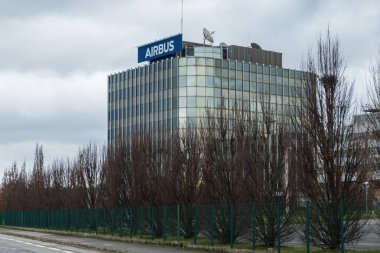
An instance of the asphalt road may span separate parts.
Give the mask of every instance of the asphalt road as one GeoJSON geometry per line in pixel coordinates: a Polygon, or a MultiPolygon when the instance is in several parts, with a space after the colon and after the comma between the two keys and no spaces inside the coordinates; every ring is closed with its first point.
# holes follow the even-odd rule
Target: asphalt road
{"type": "Polygon", "coordinates": [[[95,251],[82,249],[53,243],[43,242],[35,240],[27,239],[19,237],[0,234],[0,253],[9,253],[13,252],[22,253],[53,253],[51,252],[60,253],[92,253],[99,252],[95,251]]]}
{"type": "Polygon", "coordinates": [[[149,245],[108,240],[86,237],[78,237],[38,232],[6,229],[0,228],[0,253],[11,252],[31,252],[46,253],[50,252],[79,253],[105,252],[107,249],[113,252],[144,253],[193,253],[195,252],[202,253],[202,251],[196,251],[180,248],[149,245]],[[85,250],[87,249],[94,249],[92,250],[85,250]]]}

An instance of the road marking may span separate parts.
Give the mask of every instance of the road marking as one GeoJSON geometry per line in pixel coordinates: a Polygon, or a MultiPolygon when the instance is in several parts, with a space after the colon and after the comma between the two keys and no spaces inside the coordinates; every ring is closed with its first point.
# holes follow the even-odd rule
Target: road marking
{"type": "Polygon", "coordinates": [[[41,248],[45,248],[55,251],[60,251],[66,253],[74,253],[76,252],[61,249],[52,247],[49,247],[39,244],[28,242],[15,239],[3,237],[0,237],[0,239],[11,241],[17,242],[23,244],[30,245],[41,248]]]}

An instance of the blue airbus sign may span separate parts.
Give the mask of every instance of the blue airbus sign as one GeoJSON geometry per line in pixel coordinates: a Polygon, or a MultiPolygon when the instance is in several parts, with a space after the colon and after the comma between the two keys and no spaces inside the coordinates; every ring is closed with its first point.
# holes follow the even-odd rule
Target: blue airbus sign
{"type": "Polygon", "coordinates": [[[143,45],[138,47],[138,62],[149,61],[164,57],[164,56],[173,55],[178,52],[182,50],[182,34],[178,34],[173,36],[172,36],[155,42],[143,45]]]}

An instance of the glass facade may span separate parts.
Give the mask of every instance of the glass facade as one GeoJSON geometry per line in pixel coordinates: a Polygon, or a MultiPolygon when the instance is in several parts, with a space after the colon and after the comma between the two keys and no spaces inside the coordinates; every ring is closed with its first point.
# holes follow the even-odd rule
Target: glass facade
{"type": "Polygon", "coordinates": [[[168,59],[108,76],[108,141],[111,142],[120,137],[127,137],[136,132],[155,133],[163,137],[179,127],[186,127],[188,123],[200,126],[200,122],[206,117],[207,110],[214,111],[220,104],[223,97],[226,107],[231,109],[236,105],[240,108],[248,108],[255,113],[259,120],[262,116],[262,105],[266,106],[274,118],[281,122],[281,118],[292,110],[299,103],[299,97],[302,92],[302,73],[298,71],[262,65],[222,59],[220,48],[207,48],[207,52],[202,49],[195,48],[195,56],[168,59]]]}

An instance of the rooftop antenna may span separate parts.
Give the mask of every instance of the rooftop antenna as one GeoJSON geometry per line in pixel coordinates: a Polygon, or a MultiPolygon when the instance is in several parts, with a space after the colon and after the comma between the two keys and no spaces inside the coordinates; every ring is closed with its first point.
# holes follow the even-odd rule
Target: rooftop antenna
{"type": "Polygon", "coordinates": [[[203,43],[205,46],[205,40],[210,41],[208,42],[213,43],[214,41],[213,36],[211,35],[213,35],[215,31],[211,32],[209,31],[205,28],[203,28],[204,41],[203,43]]]}
{"type": "Polygon", "coordinates": [[[181,0],[181,34],[183,34],[183,0],[181,0]]]}

